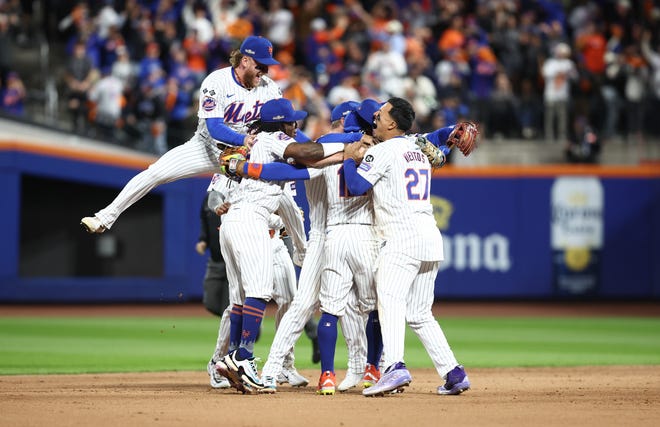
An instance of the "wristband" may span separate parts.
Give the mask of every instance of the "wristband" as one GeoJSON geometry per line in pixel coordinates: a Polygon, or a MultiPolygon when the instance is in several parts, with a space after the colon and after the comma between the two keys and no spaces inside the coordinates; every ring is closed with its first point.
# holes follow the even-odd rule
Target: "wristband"
{"type": "Polygon", "coordinates": [[[323,149],[324,157],[327,157],[336,153],[341,152],[344,150],[345,144],[343,143],[325,143],[321,144],[323,149]]]}
{"type": "Polygon", "coordinates": [[[243,167],[244,174],[251,178],[255,179],[259,179],[263,168],[263,164],[257,163],[248,163],[246,162],[243,167]]]}

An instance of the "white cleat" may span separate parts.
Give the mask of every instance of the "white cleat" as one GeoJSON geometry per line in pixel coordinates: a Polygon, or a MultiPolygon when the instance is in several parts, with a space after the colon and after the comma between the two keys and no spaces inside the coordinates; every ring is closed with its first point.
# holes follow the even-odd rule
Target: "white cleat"
{"type": "Polygon", "coordinates": [[[212,359],[207,365],[207,372],[210,378],[210,386],[215,389],[227,389],[231,387],[229,380],[223,376],[215,369],[215,363],[212,359]]]}
{"type": "Polygon", "coordinates": [[[349,372],[344,379],[338,386],[337,389],[339,392],[343,392],[355,387],[359,384],[361,384],[363,380],[364,373],[353,373],[349,372]]]}
{"type": "Polygon", "coordinates": [[[275,378],[271,376],[262,376],[263,385],[262,389],[258,390],[259,393],[266,394],[275,394],[277,391],[277,384],[275,378]]]}
{"type": "Polygon", "coordinates": [[[298,373],[294,366],[290,368],[283,368],[281,372],[276,379],[279,384],[289,383],[293,387],[303,387],[309,385],[309,380],[298,373]]]}
{"type": "Polygon", "coordinates": [[[107,228],[102,224],[98,218],[94,217],[83,217],[80,223],[81,225],[88,233],[97,234],[103,233],[107,228]]]}

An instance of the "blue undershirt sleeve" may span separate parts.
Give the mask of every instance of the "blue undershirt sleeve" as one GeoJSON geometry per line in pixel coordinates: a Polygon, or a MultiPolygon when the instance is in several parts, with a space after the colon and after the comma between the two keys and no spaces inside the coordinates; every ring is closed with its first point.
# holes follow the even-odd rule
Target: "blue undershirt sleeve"
{"type": "MultiPolygon", "coordinates": [[[[267,181],[294,180],[306,180],[311,178],[307,168],[301,168],[285,163],[275,162],[273,163],[260,164],[260,169],[259,178],[267,181]]],[[[250,165],[251,164],[245,163],[243,169],[244,174],[248,174],[250,165]]],[[[256,164],[252,164],[252,167],[255,168],[256,164]]]]}
{"type": "Polygon", "coordinates": [[[215,139],[227,144],[238,146],[242,146],[245,136],[233,130],[224,124],[223,118],[214,117],[206,119],[206,125],[210,135],[215,139]]]}
{"type": "Polygon", "coordinates": [[[343,163],[344,174],[347,187],[350,193],[355,196],[359,196],[365,194],[368,190],[372,188],[372,184],[368,181],[359,175],[357,171],[357,165],[353,159],[346,159],[343,163]]]}
{"type": "Polygon", "coordinates": [[[441,128],[425,135],[428,140],[442,151],[445,156],[449,154],[451,150],[446,144],[446,142],[451,132],[454,128],[454,126],[449,126],[447,127],[441,128]]]}
{"type": "Polygon", "coordinates": [[[362,138],[362,134],[357,132],[353,132],[349,133],[329,133],[322,136],[317,139],[317,143],[329,143],[334,142],[349,143],[358,141],[362,138]]]}
{"type": "Polygon", "coordinates": [[[300,129],[296,129],[296,133],[294,137],[294,141],[301,143],[308,142],[312,142],[311,138],[307,135],[301,130],[300,129]]]}

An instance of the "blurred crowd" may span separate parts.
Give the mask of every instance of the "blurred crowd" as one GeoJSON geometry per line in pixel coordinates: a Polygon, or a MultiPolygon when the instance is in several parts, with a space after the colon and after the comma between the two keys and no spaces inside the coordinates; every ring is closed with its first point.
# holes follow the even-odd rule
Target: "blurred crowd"
{"type": "MultiPolygon", "coordinates": [[[[649,135],[660,136],[660,122],[652,116],[660,107],[660,7],[658,0],[577,0],[381,0],[371,1],[339,0],[90,0],[56,2],[56,28],[48,42],[63,44],[66,58],[60,69],[52,70],[61,79],[61,100],[66,103],[71,130],[128,144],[159,154],[189,138],[196,127],[197,90],[202,79],[212,70],[228,65],[229,54],[250,34],[264,35],[273,43],[278,66],[270,66],[269,75],[281,85],[284,95],[310,114],[303,129],[314,138],[328,130],[330,109],[343,101],[373,98],[383,101],[394,95],[411,100],[417,113],[415,131],[427,131],[466,119],[478,121],[483,135],[488,139],[519,138],[584,145],[584,129],[589,128],[594,152],[601,141],[639,142],[649,135]]],[[[24,89],[16,72],[0,58],[2,109],[12,114],[23,114],[24,89]]],[[[21,7],[28,1],[0,0],[0,52],[7,39],[22,34],[21,7]]]]}

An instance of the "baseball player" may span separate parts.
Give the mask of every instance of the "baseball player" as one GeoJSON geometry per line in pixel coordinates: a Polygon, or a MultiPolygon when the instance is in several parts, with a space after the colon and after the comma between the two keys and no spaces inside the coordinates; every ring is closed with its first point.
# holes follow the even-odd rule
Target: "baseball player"
{"type": "MultiPolygon", "coordinates": [[[[291,302],[296,289],[296,281],[295,272],[291,257],[283,241],[279,236],[280,230],[284,228],[284,222],[280,216],[272,214],[269,219],[269,227],[273,251],[273,259],[274,267],[272,297],[278,308],[276,314],[276,328],[291,302]]],[[[214,353],[207,367],[212,388],[229,388],[231,383],[215,369],[216,361],[229,352],[234,350],[239,346],[237,342],[229,344],[229,334],[231,306],[224,310],[220,324],[214,353]]],[[[209,208],[220,216],[224,216],[229,207],[229,202],[225,202],[236,183],[227,179],[224,175],[214,173],[209,188],[209,208]]],[[[294,247],[301,243],[297,241],[299,235],[304,234],[302,219],[293,198],[290,186],[286,186],[281,198],[279,211],[292,220],[288,221],[293,237],[294,247]]],[[[291,350],[285,357],[283,370],[278,377],[278,383],[288,383],[295,387],[307,385],[309,381],[298,373],[294,365],[294,354],[291,350]]]]}
{"type": "MultiPolygon", "coordinates": [[[[253,349],[256,336],[272,286],[273,266],[271,253],[267,240],[267,217],[277,209],[282,191],[283,183],[252,180],[242,180],[236,189],[230,194],[229,201],[231,205],[224,219],[220,234],[221,248],[226,261],[230,287],[230,300],[232,305],[230,341],[240,341],[239,348],[225,356],[216,363],[216,367],[239,391],[250,392],[263,388],[254,360],[253,349]]],[[[296,143],[293,138],[296,132],[297,122],[307,116],[305,111],[296,111],[289,100],[280,98],[268,101],[262,107],[255,142],[249,157],[259,163],[284,162],[312,163],[342,151],[343,144],[329,146],[313,143],[296,143]]]]}
{"type": "Polygon", "coordinates": [[[326,183],[328,206],[324,252],[325,256],[321,279],[320,300],[321,317],[319,321],[318,332],[322,374],[320,378],[317,393],[324,395],[331,395],[335,393],[336,383],[334,368],[334,360],[337,335],[337,321],[345,313],[347,302],[352,290],[356,291],[360,313],[367,314],[375,310],[376,302],[373,268],[380,246],[380,241],[373,226],[373,204],[370,196],[355,196],[346,191],[343,174],[342,165],[334,165],[323,168],[323,175],[326,183]]]}
{"type": "Polygon", "coordinates": [[[267,76],[269,65],[279,64],[272,56],[272,44],[268,39],[256,36],[249,36],[242,43],[239,49],[231,53],[230,60],[231,66],[214,71],[205,78],[201,84],[198,114],[199,120],[197,130],[190,140],[166,153],[144,171],[132,178],[112,202],[93,216],[81,218],[81,226],[90,233],[101,233],[112,227],[120,214],[158,185],[205,173],[211,173],[217,171],[217,160],[221,150],[215,144],[252,146],[255,139],[255,135],[246,135],[249,124],[259,118],[261,108],[265,102],[282,96],[279,86],[267,76]]]}
{"type": "Polygon", "coordinates": [[[458,394],[469,389],[470,383],[463,367],[459,365],[440,327],[431,312],[434,295],[434,283],[443,255],[442,237],[435,223],[430,198],[431,165],[416,143],[416,136],[406,136],[406,132],[411,128],[415,114],[409,102],[400,98],[390,98],[374,116],[374,137],[383,142],[369,148],[355,144],[347,146],[344,152],[344,173],[348,190],[355,195],[361,195],[372,189],[376,225],[385,242],[378,259],[376,277],[379,315],[383,338],[386,371],[375,385],[362,391],[365,396],[382,395],[409,385],[413,378],[403,362],[406,321],[423,343],[438,373],[447,381],[436,390],[439,395],[458,394]]]}

